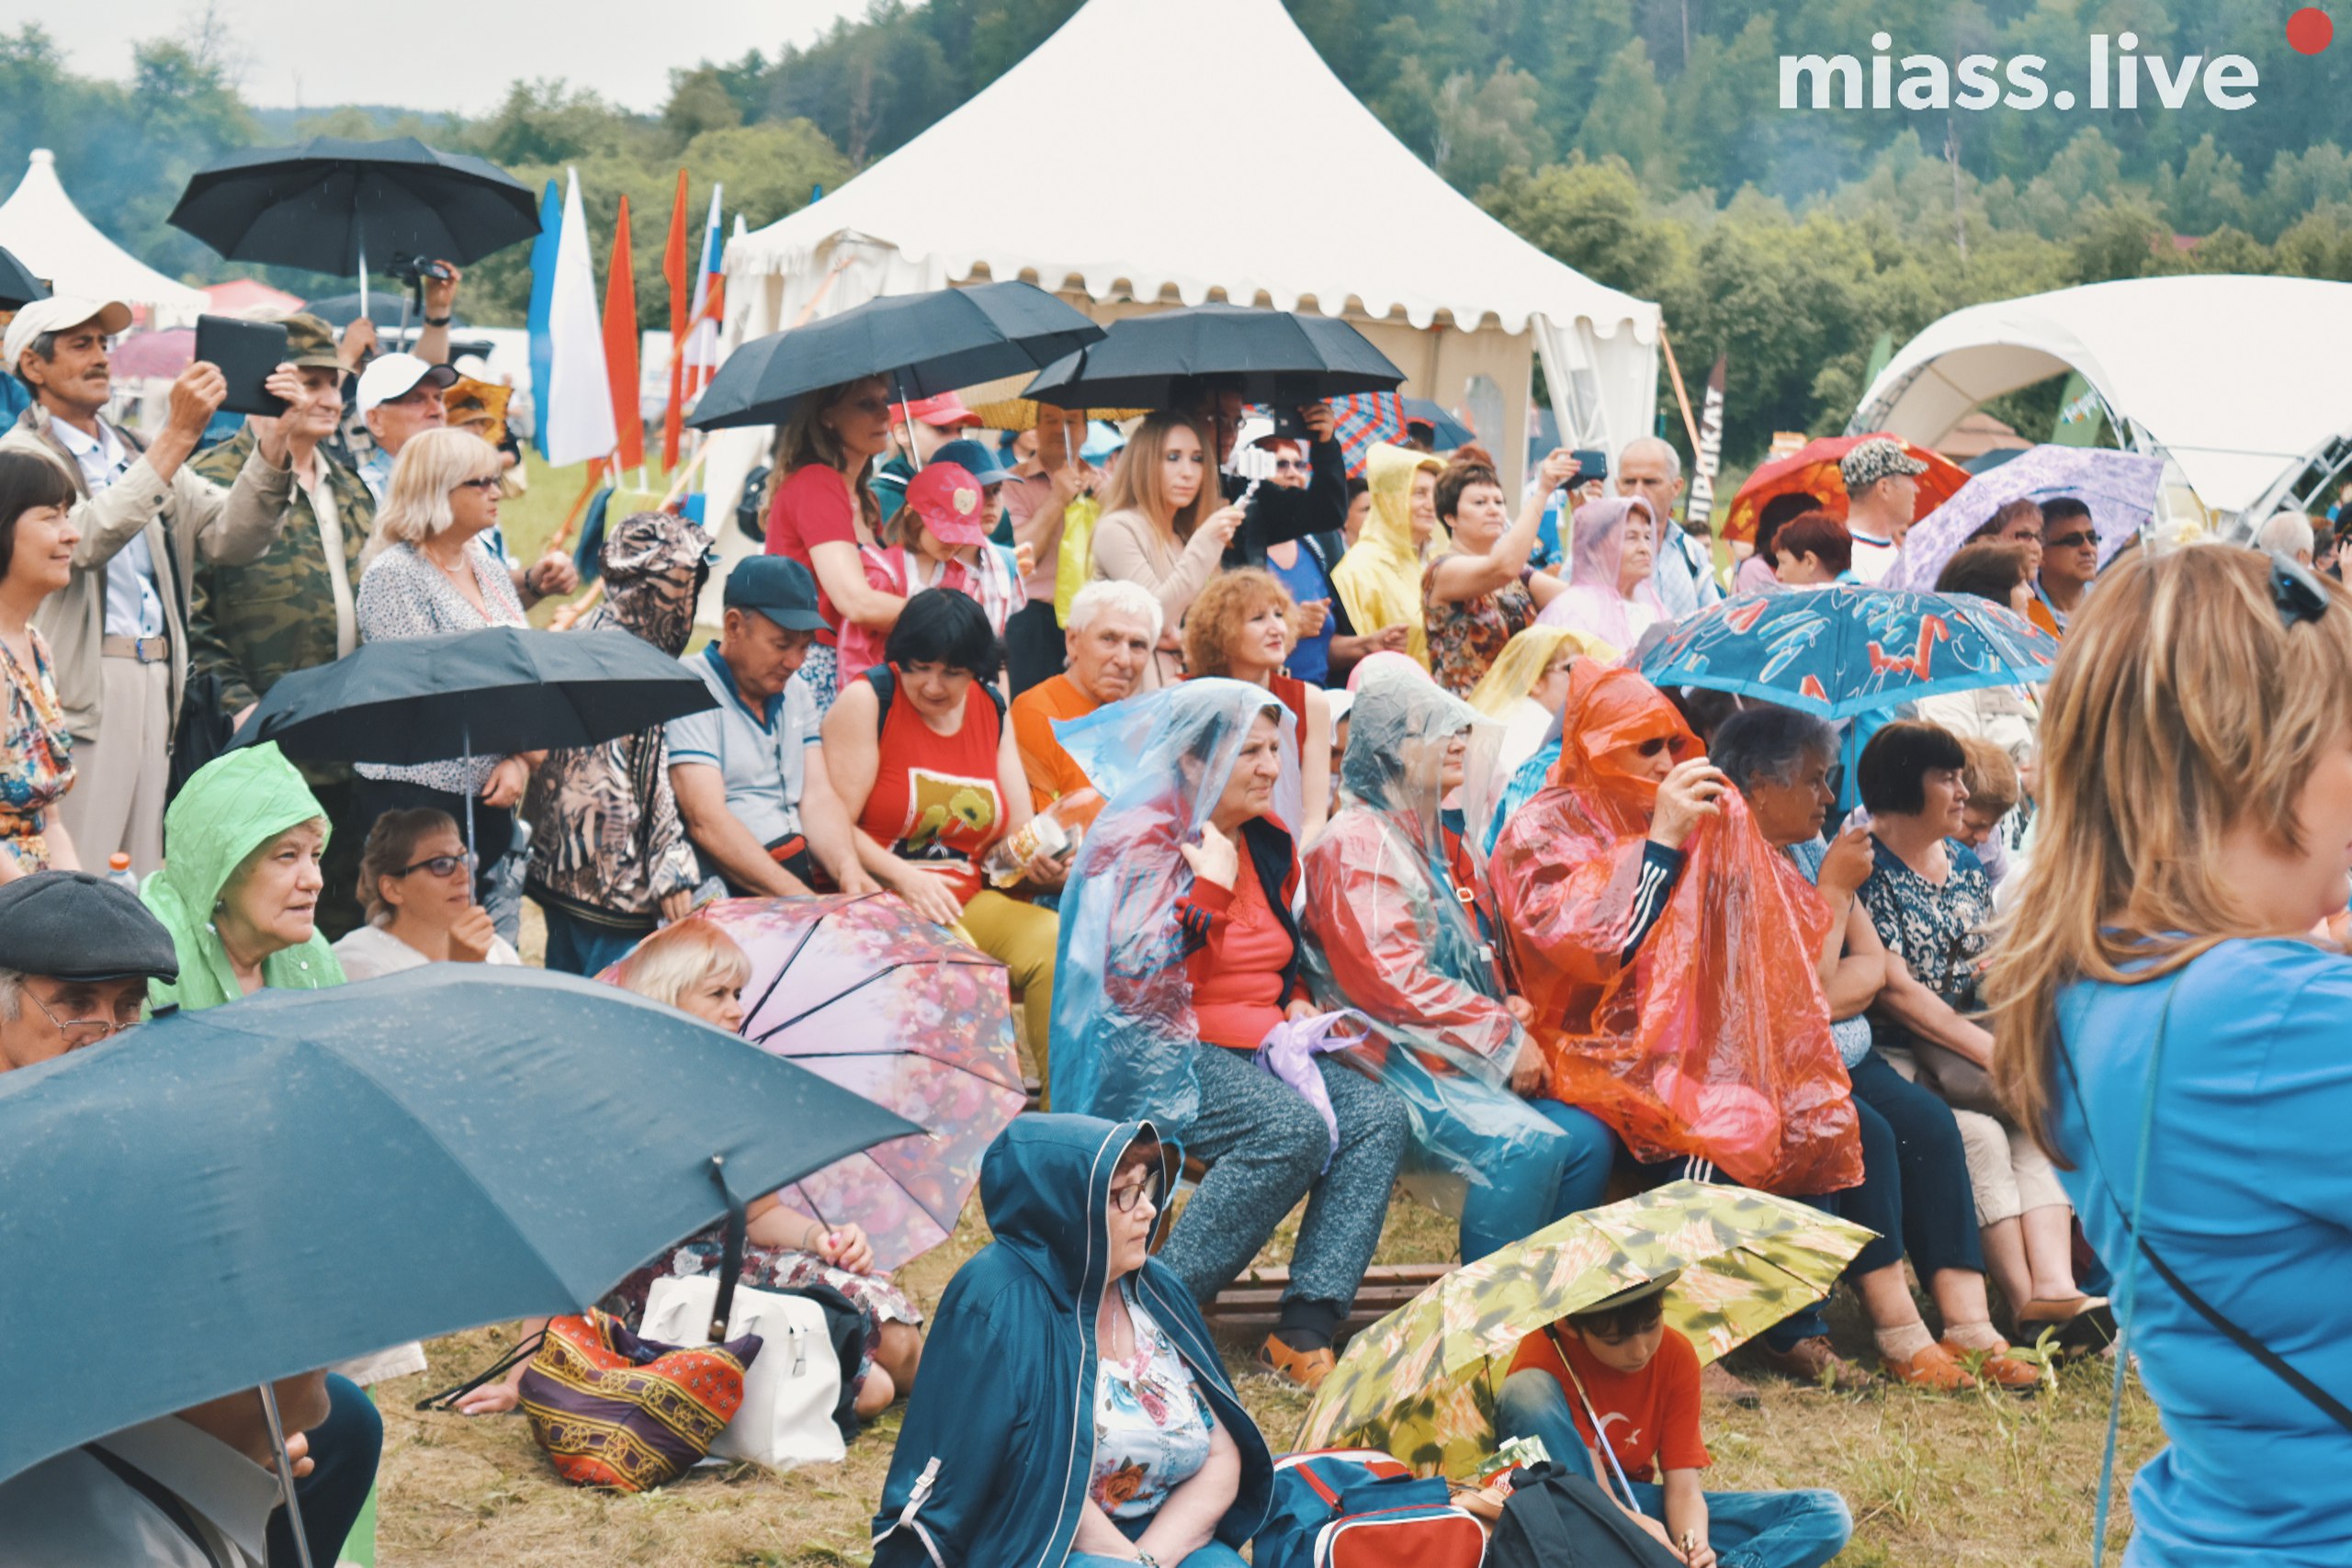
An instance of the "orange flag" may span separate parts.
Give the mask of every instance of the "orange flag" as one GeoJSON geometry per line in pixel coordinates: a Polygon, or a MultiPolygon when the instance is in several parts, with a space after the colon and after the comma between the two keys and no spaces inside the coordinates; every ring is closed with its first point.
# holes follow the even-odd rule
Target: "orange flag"
{"type": "Polygon", "coordinates": [[[662,438],[662,460],[665,470],[674,470],[678,462],[682,431],[684,352],[691,312],[691,281],[687,273],[687,171],[680,168],[662,268],[670,297],[672,345],[662,438]]]}
{"type": "Polygon", "coordinates": [[[603,336],[617,437],[617,469],[643,465],[643,419],[639,408],[639,355],[628,198],[622,196],[608,274],[603,336]]]}

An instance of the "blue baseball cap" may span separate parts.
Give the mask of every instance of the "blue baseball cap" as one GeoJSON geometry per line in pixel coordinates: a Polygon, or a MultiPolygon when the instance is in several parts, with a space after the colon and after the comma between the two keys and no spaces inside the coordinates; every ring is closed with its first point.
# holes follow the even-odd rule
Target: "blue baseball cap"
{"type": "Polygon", "coordinates": [[[817,582],[808,566],[783,556],[753,555],[740,561],[729,575],[723,592],[723,607],[746,609],[761,615],[783,629],[792,631],[819,631],[827,626],[819,609],[817,582]]]}
{"type": "Polygon", "coordinates": [[[944,445],[933,454],[929,462],[952,464],[963,469],[975,480],[984,486],[1005,482],[1013,476],[1003,467],[1001,457],[976,439],[959,439],[944,445]]]}

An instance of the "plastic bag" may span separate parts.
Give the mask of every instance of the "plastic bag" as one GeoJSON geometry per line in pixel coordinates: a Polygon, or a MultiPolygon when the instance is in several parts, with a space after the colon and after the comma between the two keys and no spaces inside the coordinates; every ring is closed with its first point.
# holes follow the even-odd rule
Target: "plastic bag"
{"type": "Polygon", "coordinates": [[[1063,529],[1057,557],[1054,605],[1057,625],[1066,626],[1070,604],[1074,595],[1092,579],[1091,536],[1102,509],[1092,495],[1082,493],[1073,498],[1064,509],[1063,529]]]}
{"type": "Polygon", "coordinates": [[[1573,673],[1556,783],[1511,817],[1497,843],[1489,874],[1551,1070],[1551,1094],[1598,1115],[1645,1162],[1686,1155],[1712,1160],[1740,1183],[1778,1193],[1814,1197],[1856,1185],[1861,1175],[1859,1122],[1817,977],[1816,959],[1831,919],[1821,901],[1783,875],[1736,791],[1692,833],[1668,904],[1628,964],[1623,961],[1657,785],[1635,768],[1637,746],[1663,737],[1677,761],[1697,754],[1697,742],[1667,700],[1632,671],[1579,665],[1573,673]]]}

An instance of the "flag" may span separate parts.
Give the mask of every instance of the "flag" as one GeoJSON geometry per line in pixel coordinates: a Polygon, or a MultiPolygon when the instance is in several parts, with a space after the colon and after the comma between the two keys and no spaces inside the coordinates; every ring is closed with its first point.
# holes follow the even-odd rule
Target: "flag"
{"type": "Polygon", "coordinates": [[[541,231],[534,239],[530,265],[533,279],[527,316],[530,387],[536,412],[532,439],[545,457],[548,423],[546,394],[550,383],[551,340],[549,333],[549,317],[561,223],[562,205],[556,182],[550,178],[546,184],[540,209],[541,231]]]}
{"type": "Polygon", "coordinates": [[[609,384],[617,452],[616,468],[623,469],[643,466],[643,424],[639,402],[639,348],[628,197],[622,195],[611,255],[603,324],[603,346],[609,384]]]}
{"type": "Polygon", "coordinates": [[[1719,468],[1724,422],[1727,355],[1719,355],[1705,385],[1699,424],[1699,445],[1693,458],[1693,476],[1686,510],[1686,525],[1694,531],[1710,524],[1714,498],[1714,482],[1719,468]]]}
{"type": "Polygon", "coordinates": [[[538,395],[542,449],[550,463],[560,466],[609,456],[616,445],[616,432],[594,284],[593,258],[575,168],[569,173],[548,310],[549,361],[544,393],[538,395]]]}
{"type": "Polygon", "coordinates": [[[684,356],[686,401],[691,402],[708,383],[717,367],[718,326],[724,311],[722,263],[721,203],[723,186],[714,185],[689,316],[684,356]]]}
{"type": "Polygon", "coordinates": [[[662,268],[670,300],[671,340],[667,400],[663,419],[662,461],[665,471],[676,468],[682,434],[684,345],[692,308],[688,286],[686,237],[688,172],[679,169],[670,224],[666,239],[662,268]]]}
{"type": "Polygon", "coordinates": [[[2049,440],[2054,445],[2081,447],[2097,446],[2104,423],[2105,404],[2079,371],[2070,372],[2061,393],[2060,408],[2049,440]]]}

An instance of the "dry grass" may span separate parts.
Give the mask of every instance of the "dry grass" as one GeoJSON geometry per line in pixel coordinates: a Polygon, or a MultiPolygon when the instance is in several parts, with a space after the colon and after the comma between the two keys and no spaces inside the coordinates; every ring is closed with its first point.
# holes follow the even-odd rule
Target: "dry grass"
{"type": "MultiPolygon", "coordinates": [[[[415,1399],[486,1366],[512,1339],[495,1328],[432,1343],[428,1373],[379,1387],[387,1430],[380,1481],[379,1560],[389,1568],[548,1568],[614,1564],[861,1564],[899,1418],[891,1411],[853,1446],[847,1463],[775,1474],[747,1466],[704,1470],[657,1494],[627,1498],[577,1491],[559,1483],[519,1417],[478,1420],[413,1413],[415,1399]]],[[[2026,1402],[1996,1394],[1939,1397],[1891,1389],[1857,1397],[1794,1387],[1741,1367],[1763,1390],[1762,1406],[1751,1412],[1710,1401],[1705,1429],[1715,1461],[1709,1483],[1723,1489],[1825,1485],[1849,1500],[1858,1529],[1840,1564],[1991,1564],[2072,1568],[2086,1555],[2107,1406],[2107,1370],[2097,1364],[2066,1370],[2056,1391],[2026,1402]]],[[[532,495],[507,509],[507,529],[518,550],[530,550],[557,525],[581,483],[577,470],[548,471],[534,460],[532,495]]],[[[1247,1368],[1250,1346],[1224,1347],[1244,1398],[1278,1450],[1296,1429],[1306,1399],[1247,1368]]],[[[1379,1252],[1383,1262],[1450,1258],[1453,1225],[1399,1194],[1379,1252]]],[[[957,1266],[987,1240],[975,1205],[950,1243],[904,1270],[903,1281],[928,1310],[957,1266]]],[[[2127,1477],[2163,1440],[2154,1409],[2134,1388],[2125,1408],[2118,1468],[2127,1477]]],[[[1869,1336],[1849,1303],[1830,1314],[1840,1348],[1866,1359],[1869,1336]]],[[[1295,1214],[1267,1247],[1267,1261],[1286,1259],[1295,1214]]],[[[536,912],[526,906],[524,953],[534,962],[540,943],[536,912]]]]}

